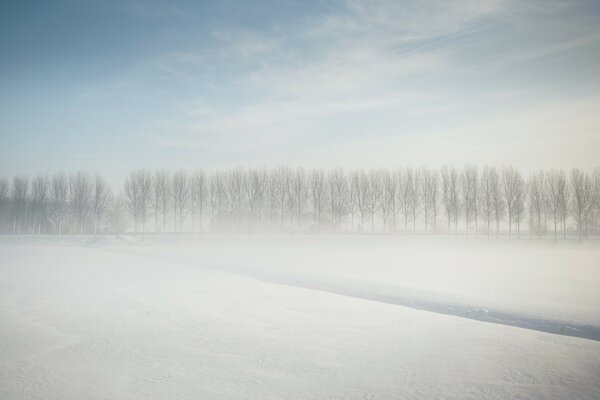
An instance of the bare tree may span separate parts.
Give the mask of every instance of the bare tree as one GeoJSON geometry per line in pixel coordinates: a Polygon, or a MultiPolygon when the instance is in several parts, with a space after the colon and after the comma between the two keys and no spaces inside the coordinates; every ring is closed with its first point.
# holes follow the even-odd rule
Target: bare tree
{"type": "Polygon", "coordinates": [[[480,202],[483,215],[486,225],[486,231],[489,241],[490,235],[490,225],[491,217],[493,213],[492,198],[492,180],[493,168],[488,167],[486,166],[482,171],[480,182],[480,202]]]}
{"type": "Polygon", "coordinates": [[[231,171],[227,174],[227,191],[230,200],[231,214],[235,219],[238,231],[241,229],[242,208],[245,200],[245,189],[247,182],[245,171],[239,168],[231,171]]]}
{"type": "Polygon", "coordinates": [[[64,173],[58,173],[52,176],[50,190],[51,206],[52,214],[54,217],[58,230],[59,240],[62,235],[62,226],[67,212],[68,198],[68,189],[67,178],[64,173]]]}
{"type": "Polygon", "coordinates": [[[525,182],[519,171],[517,171],[516,176],[515,188],[514,205],[514,216],[516,221],[517,227],[517,239],[520,239],[520,230],[521,222],[525,209],[527,190],[525,182]]]}
{"type": "Polygon", "coordinates": [[[342,169],[336,168],[337,169],[330,170],[327,176],[327,191],[328,189],[327,197],[329,201],[329,205],[331,217],[332,228],[340,231],[343,217],[348,201],[348,193],[349,189],[347,180],[342,169]]]}
{"type": "Polygon", "coordinates": [[[411,168],[400,171],[398,175],[398,201],[401,213],[402,213],[404,224],[404,231],[406,234],[409,218],[411,214],[412,199],[414,198],[413,193],[415,191],[414,176],[413,171],[411,168]]]}
{"type": "Polygon", "coordinates": [[[428,228],[429,215],[431,214],[432,220],[432,230],[435,234],[436,229],[436,225],[438,202],[439,185],[437,173],[436,171],[432,171],[424,167],[421,172],[421,194],[424,216],[425,229],[427,230],[428,228]]]}
{"type": "Polygon", "coordinates": [[[41,235],[41,226],[47,219],[47,209],[48,195],[49,181],[48,176],[44,174],[39,174],[32,181],[31,189],[32,199],[33,231],[37,230],[37,234],[41,235]]]}
{"type": "Polygon", "coordinates": [[[420,183],[421,177],[417,170],[413,174],[412,190],[409,193],[409,206],[412,218],[413,228],[413,232],[417,231],[416,230],[416,225],[417,215],[420,210],[421,200],[419,188],[421,184],[420,183]]]}
{"type": "Polygon", "coordinates": [[[512,229],[513,221],[517,213],[518,200],[517,197],[520,183],[519,180],[519,172],[513,167],[507,167],[502,172],[502,186],[508,217],[509,239],[510,241],[512,238],[512,229]]]}
{"type": "Polygon", "coordinates": [[[325,206],[327,190],[325,179],[325,174],[322,169],[312,170],[309,176],[310,197],[310,201],[313,207],[313,222],[320,230],[322,223],[322,213],[325,206]]]}
{"type": "Polygon", "coordinates": [[[192,233],[195,233],[195,227],[196,215],[198,215],[199,219],[200,232],[202,230],[203,220],[203,216],[206,200],[207,189],[208,185],[205,173],[203,170],[198,170],[191,176],[190,183],[190,201],[189,207],[191,212],[192,228],[192,233]]]}
{"type": "Polygon", "coordinates": [[[0,228],[2,227],[2,223],[7,213],[8,206],[9,202],[9,185],[7,179],[3,177],[0,177],[0,228]]]}
{"type": "Polygon", "coordinates": [[[491,200],[491,204],[495,220],[496,226],[496,238],[500,237],[499,236],[499,231],[500,221],[502,220],[506,206],[503,197],[501,187],[500,178],[495,168],[491,169],[489,179],[490,177],[491,200]]]}
{"type": "Polygon", "coordinates": [[[566,177],[564,171],[560,170],[559,171],[553,170],[546,173],[546,178],[548,193],[547,201],[548,203],[548,208],[552,216],[554,227],[554,241],[557,242],[557,228],[559,223],[562,219],[564,197],[566,186],[566,177]]]}
{"type": "Polygon", "coordinates": [[[582,241],[583,227],[585,227],[585,234],[587,238],[587,225],[588,219],[592,206],[592,185],[590,177],[575,167],[571,172],[572,201],[574,216],[578,224],[579,234],[579,240],[582,241]]]}
{"type": "Polygon", "coordinates": [[[540,172],[541,173],[536,173],[530,176],[528,187],[529,189],[529,197],[530,213],[531,225],[530,223],[531,235],[533,232],[534,220],[534,216],[537,216],[537,221],[538,237],[541,238],[542,232],[542,214],[544,213],[544,209],[547,203],[546,200],[546,182],[544,174],[540,172]]]}
{"type": "Polygon", "coordinates": [[[460,179],[463,202],[463,206],[465,219],[466,231],[468,237],[471,218],[475,219],[475,233],[477,233],[478,205],[478,172],[476,167],[470,166],[466,166],[461,173],[461,179],[460,179]]]}
{"type": "Polygon", "coordinates": [[[280,220],[282,229],[284,224],[285,210],[285,203],[289,196],[289,191],[292,172],[289,168],[285,166],[280,166],[277,170],[276,174],[277,178],[278,191],[280,194],[279,198],[280,202],[280,220]]]}
{"type": "Polygon", "coordinates": [[[150,172],[143,170],[138,171],[138,176],[140,188],[140,203],[140,216],[142,224],[142,234],[145,235],[146,231],[145,226],[147,218],[148,210],[149,212],[152,202],[152,176],[150,172]]]}
{"type": "Polygon", "coordinates": [[[364,226],[364,220],[367,210],[367,198],[369,195],[369,188],[367,182],[366,174],[362,171],[353,171],[350,176],[350,190],[352,194],[351,198],[353,203],[353,207],[359,212],[361,220],[360,225],[360,231],[362,231],[364,226]]]}
{"type": "Polygon", "coordinates": [[[283,196],[283,194],[280,190],[281,188],[279,182],[279,175],[276,170],[272,170],[268,172],[267,183],[267,187],[269,202],[268,200],[269,206],[270,225],[272,229],[274,224],[274,220],[275,210],[280,202],[279,198],[283,196]]]}
{"type": "Polygon", "coordinates": [[[13,179],[12,185],[13,215],[13,234],[21,235],[22,222],[25,216],[27,204],[27,200],[29,188],[29,179],[24,175],[16,175],[13,179]]]}
{"type": "Polygon", "coordinates": [[[104,215],[106,211],[109,204],[111,194],[110,193],[110,189],[108,185],[104,179],[100,174],[96,173],[92,190],[91,203],[92,212],[94,224],[94,236],[98,235],[97,234],[97,226],[99,221],[104,215]]]}
{"type": "Polygon", "coordinates": [[[152,175],[147,171],[143,170],[139,170],[131,173],[126,179],[124,183],[124,204],[131,214],[134,220],[134,234],[137,234],[140,222],[142,226],[142,233],[145,234],[145,223],[148,211],[152,202],[152,175]]]}
{"type": "Polygon", "coordinates": [[[220,216],[224,208],[227,201],[227,193],[226,189],[225,178],[222,172],[217,171],[210,175],[210,197],[211,211],[211,223],[215,228],[219,229],[219,224],[217,220],[220,216]]]}
{"type": "Polygon", "coordinates": [[[450,232],[451,219],[454,219],[455,229],[455,235],[458,231],[458,217],[460,205],[460,201],[458,177],[457,171],[453,168],[443,167],[441,172],[442,180],[442,198],[448,221],[448,232],[450,232]]]}
{"type": "Polygon", "coordinates": [[[301,225],[301,217],[304,211],[308,197],[306,171],[300,167],[295,169],[295,170],[290,183],[290,190],[289,195],[292,200],[291,205],[295,206],[297,215],[298,225],[301,225]]]}
{"type": "Polygon", "coordinates": [[[137,235],[138,229],[138,225],[140,217],[141,209],[141,191],[139,181],[136,176],[135,173],[131,173],[124,181],[124,193],[123,202],[126,208],[132,216],[134,223],[134,235],[137,235]]]}
{"type": "MultiPolygon", "coordinates": [[[[597,215],[600,217],[600,167],[596,167],[593,172],[593,187],[594,197],[593,195],[597,215]]],[[[597,222],[600,223],[600,218],[597,218],[597,222]]]]}
{"type": "Polygon", "coordinates": [[[155,231],[158,232],[158,221],[159,213],[162,217],[163,232],[166,232],[166,223],[171,196],[170,174],[166,171],[158,171],[154,173],[153,186],[153,193],[155,220],[155,231]]]}
{"type": "Polygon", "coordinates": [[[371,218],[371,232],[375,231],[374,230],[374,225],[375,215],[378,210],[380,204],[380,200],[382,195],[382,181],[380,172],[376,170],[370,170],[367,176],[367,180],[368,194],[370,194],[366,197],[367,203],[366,201],[368,212],[371,218]]]}
{"type": "Polygon", "coordinates": [[[91,202],[92,187],[89,175],[83,172],[78,172],[69,176],[69,186],[71,197],[71,209],[79,228],[79,233],[81,237],[83,234],[83,226],[90,212],[91,207],[90,200],[91,202]]]}
{"type": "Polygon", "coordinates": [[[248,175],[248,181],[246,187],[247,194],[246,196],[248,200],[250,215],[251,219],[257,218],[259,228],[262,223],[262,216],[264,205],[264,200],[267,189],[267,172],[263,169],[258,169],[254,168],[249,170],[248,175]]]}
{"type": "Polygon", "coordinates": [[[382,218],[384,233],[386,230],[386,226],[390,226],[389,231],[394,233],[396,226],[396,217],[398,210],[397,203],[398,181],[395,175],[395,171],[380,170],[380,172],[382,179],[383,190],[381,198],[381,204],[380,208],[382,212],[382,218]]]}
{"type": "Polygon", "coordinates": [[[183,223],[188,200],[189,200],[189,184],[187,174],[184,170],[180,170],[173,175],[171,182],[172,186],[171,190],[173,210],[174,210],[174,227],[177,231],[177,223],[179,226],[179,232],[182,232],[183,223]]]}

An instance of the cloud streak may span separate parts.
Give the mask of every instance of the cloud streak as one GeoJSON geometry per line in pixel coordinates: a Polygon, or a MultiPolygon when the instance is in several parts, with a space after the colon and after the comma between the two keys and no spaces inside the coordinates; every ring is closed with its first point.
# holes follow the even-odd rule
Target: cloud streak
{"type": "MultiPolygon", "coordinates": [[[[600,122],[590,111],[599,102],[595,94],[600,84],[596,71],[600,68],[600,29],[593,22],[600,13],[591,1],[540,1],[488,0],[477,2],[462,0],[389,1],[337,0],[308,5],[294,15],[283,7],[256,17],[251,23],[241,23],[233,10],[218,13],[209,7],[193,10],[189,4],[127,3],[121,11],[134,17],[137,24],[151,33],[144,55],[133,58],[116,75],[83,82],[78,93],[72,94],[79,115],[87,106],[103,127],[113,126],[120,134],[122,145],[141,148],[136,165],[159,158],[168,167],[214,164],[219,167],[247,164],[270,164],[293,161],[300,164],[352,167],[356,164],[390,166],[408,163],[504,162],[527,168],[532,157],[521,152],[521,143],[540,143],[538,160],[573,166],[577,153],[585,166],[593,163],[588,154],[600,150],[589,134],[600,129],[600,122]],[[555,155],[562,150],[569,161],[555,155]]],[[[102,159],[102,149],[94,149],[95,158],[102,159]]],[[[90,150],[78,148],[70,151],[84,153],[90,150]]]]}

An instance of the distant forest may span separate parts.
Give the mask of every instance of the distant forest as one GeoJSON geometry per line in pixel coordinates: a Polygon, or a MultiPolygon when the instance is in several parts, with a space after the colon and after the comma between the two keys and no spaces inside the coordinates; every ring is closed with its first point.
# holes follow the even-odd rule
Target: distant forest
{"type": "Polygon", "coordinates": [[[137,170],[126,176],[121,189],[115,192],[100,174],[76,173],[39,174],[33,177],[18,174],[10,179],[0,178],[0,232],[9,235],[84,235],[132,233],[136,235],[178,233],[393,233],[483,235],[492,238],[539,238],[550,235],[556,240],[571,236],[582,240],[600,229],[600,167],[589,174],[575,168],[568,173],[561,170],[540,171],[525,177],[514,167],[420,168],[357,170],[352,171],[294,168],[283,166],[275,169],[237,169],[207,173],[202,170],[178,172],[137,170]]]}

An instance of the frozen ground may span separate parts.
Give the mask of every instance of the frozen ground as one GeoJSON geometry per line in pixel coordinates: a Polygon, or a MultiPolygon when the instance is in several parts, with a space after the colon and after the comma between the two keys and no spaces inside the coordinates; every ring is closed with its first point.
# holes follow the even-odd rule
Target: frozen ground
{"type": "Polygon", "coordinates": [[[414,399],[446,398],[451,399],[511,398],[600,399],[600,341],[555,334],[496,323],[475,320],[487,309],[532,321],[553,321],[562,326],[600,326],[600,246],[594,245],[477,244],[381,238],[205,239],[198,243],[103,239],[93,243],[56,245],[26,242],[0,244],[0,398],[5,399],[414,399]],[[429,308],[456,306],[458,311],[442,314],[412,307],[429,308]]]}

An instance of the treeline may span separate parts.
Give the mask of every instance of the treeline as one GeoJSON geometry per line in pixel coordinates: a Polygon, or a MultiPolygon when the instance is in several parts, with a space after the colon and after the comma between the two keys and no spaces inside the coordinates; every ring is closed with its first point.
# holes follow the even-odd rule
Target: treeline
{"type": "Polygon", "coordinates": [[[0,177],[0,230],[5,234],[19,235],[120,233],[129,231],[135,234],[184,232],[225,233],[297,232],[436,233],[518,237],[525,231],[531,237],[552,234],[555,240],[574,233],[581,240],[600,227],[600,168],[596,168],[591,175],[575,169],[567,173],[561,170],[541,171],[525,177],[514,167],[475,167],[430,169],[360,170],[353,171],[293,168],[283,166],[275,169],[236,169],[209,173],[199,170],[189,173],[183,170],[175,172],[138,170],[126,177],[122,188],[116,195],[100,174],[91,175],[83,172],[72,174],[37,175],[31,179],[24,175],[16,175],[10,180],[0,177]]]}

